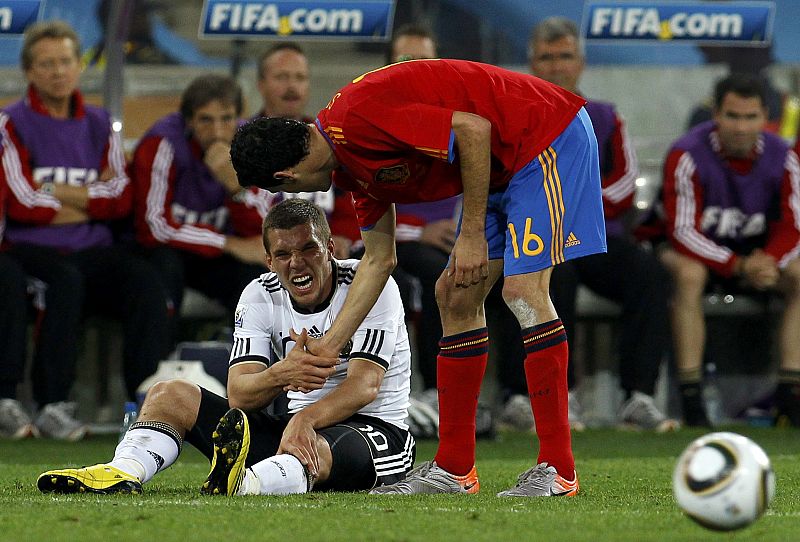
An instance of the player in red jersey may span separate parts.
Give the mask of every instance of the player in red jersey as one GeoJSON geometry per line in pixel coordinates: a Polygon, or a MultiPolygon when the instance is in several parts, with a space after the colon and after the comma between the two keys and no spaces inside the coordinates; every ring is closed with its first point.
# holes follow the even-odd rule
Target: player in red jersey
{"type": "Polygon", "coordinates": [[[475,411],[488,353],[488,337],[483,307],[484,297],[502,273],[506,276],[502,295],[520,323],[526,351],[525,372],[540,443],[538,461],[504,496],[574,495],[578,492],[567,412],[567,336],[547,294],[552,266],[569,259],[606,250],[596,140],[580,97],[534,77],[478,63],[455,60],[422,60],[397,63],[362,75],[335,94],[312,125],[284,119],[258,119],[239,129],[230,154],[241,184],[288,192],[326,190],[332,183],[352,192],[366,251],[344,308],[328,332],[308,347],[316,355],[338,354],[374,303],[396,262],[394,203],[433,201],[463,193],[463,212],[450,263],[436,285],[444,335],[437,370],[440,411],[440,444],[434,461],[419,466],[402,482],[376,490],[381,493],[476,493],[479,487],[475,465],[475,411]]]}

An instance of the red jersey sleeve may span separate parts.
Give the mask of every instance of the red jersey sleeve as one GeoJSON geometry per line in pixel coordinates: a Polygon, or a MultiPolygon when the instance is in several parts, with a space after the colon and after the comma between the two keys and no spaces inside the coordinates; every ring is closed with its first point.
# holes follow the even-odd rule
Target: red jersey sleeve
{"type": "Polygon", "coordinates": [[[610,219],[615,218],[632,207],[635,193],[635,180],[638,174],[638,166],[635,152],[628,136],[624,123],[619,114],[615,113],[615,124],[613,132],[608,142],[608,166],[602,174],[602,193],[605,217],[610,219]]]}
{"type": "Polygon", "coordinates": [[[134,199],[136,234],[139,242],[150,247],[163,244],[209,257],[220,256],[225,243],[225,235],[212,230],[210,226],[182,224],[173,217],[171,209],[176,172],[173,161],[174,155],[173,147],[166,138],[150,137],[141,141],[134,155],[132,167],[132,173],[135,194],[134,199]]]}
{"type": "Polygon", "coordinates": [[[0,182],[8,187],[8,214],[10,218],[20,222],[38,225],[46,225],[51,223],[53,219],[61,208],[61,204],[55,197],[39,192],[37,183],[33,179],[29,154],[27,149],[22,143],[17,135],[11,120],[5,113],[0,112],[0,170],[0,182]]]}
{"type": "Polygon", "coordinates": [[[94,182],[87,185],[88,196],[87,213],[91,218],[98,220],[105,220],[122,218],[131,214],[133,203],[133,187],[126,170],[125,158],[119,133],[111,130],[102,162],[99,169],[101,175],[111,175],[107,180],[94,182]]]}
{"type": "Polygon", "coordinates": [[[781,189],[780,218],[770,225],[767,243],[764,250],[778,261],[781,268],[800,255],[800,164],[796,153],[791,150],[787,152],[781,189]]]}
{"type": "Polygon", "coordinates": [[[669,153],[664,166],[663,200],[668,235],[674,248],[681,253],[698,260],[722,276],[731,276],[736,258],[735,253],[728,248],[718,244],[703,234],[701,227],[701,223],[704,206],[704,196],[702,187],[697,177],[695,163],[690,153],[677,149],[669,153]]]}

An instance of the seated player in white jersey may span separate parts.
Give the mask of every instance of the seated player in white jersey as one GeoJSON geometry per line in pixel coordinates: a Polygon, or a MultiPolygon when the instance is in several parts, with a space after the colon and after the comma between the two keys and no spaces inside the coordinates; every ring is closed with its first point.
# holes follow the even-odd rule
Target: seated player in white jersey
{"type": "Polygon", "coordinates": [[[228,400],[184,380],[155,383],[146,396],[139,417],[117,447],[111,462],[78,469],[52,470],[39,475],[37,486],[43,492],[70,493],[141,493],[143,484],[177,460],[184,438],[212,461],[211,471],[200,491],[210,494],[287,494],[318,490],[357,491],[400,481],[413,464],[415,444],[405,425],[410,385],[410,352],[401,299],[396,284],[390,279],[378,301],[338,358],[317,358],[304,351],[307,337],[324,335],[343,305],[359,261],[333,259],[334,246],[324,213],[308,200],[289,199],[274,207],[265,218],[263,231],[267,262],[270,270],[245,287],[236,312],[234,338],[228,380],[228,400]],[[263,410],[284,390],[288,391],[289,414],[275,416],[263,410]],[[279,361],[270,363],[272,351],[279,361]]]}

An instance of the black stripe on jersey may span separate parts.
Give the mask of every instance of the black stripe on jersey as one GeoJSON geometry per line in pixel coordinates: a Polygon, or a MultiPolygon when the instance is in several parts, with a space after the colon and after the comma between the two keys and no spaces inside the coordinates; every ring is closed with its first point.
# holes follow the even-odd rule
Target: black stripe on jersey
{"type": "Polygon", "coordinates": [[[251,338],[235,338],[232,352],[234,357],[238,357],[250,354],[251,338]]]}
{"type": "Polygon", "coordinates": [[[262,276],[256,281],[269,293],[274,293],[280,290],[282,287],[277,277],[278,276],[270,276],[266,279],[262,276]]]}
{"type": "Polygon", "coordinates": [[[367,346],[369,342],[372,331],[371,329],[367,329],[366,332],[364,341],[361,347],[361,350],[367,350],[367,346]]]}
{"type": "Polygon", "coordinates": [[[380,366],[386,371],[389,367],[389,362],[380,357],[370,353],[366,352],[357,352],[351,353],[348,357],[348,361],[355,359],[361,359],[372,362],[380,366]]]}
{"type": "Polygon", "coordinates": [[[374,354],[379,354],[383,345],[386,331],[377,329],[366,329],[366,333],[364,341],[360,349],[361,351],[370,352],[374,354]]]}
{"type": "Polygon", "coordinates": [[[249,362],[256,362],[264,364],[265,366],[269,366],[270,361],[267,357],[259,355],[249,355],[245,356],[232,358],[229,363],[229,367],[242,363],[249,362]]]}

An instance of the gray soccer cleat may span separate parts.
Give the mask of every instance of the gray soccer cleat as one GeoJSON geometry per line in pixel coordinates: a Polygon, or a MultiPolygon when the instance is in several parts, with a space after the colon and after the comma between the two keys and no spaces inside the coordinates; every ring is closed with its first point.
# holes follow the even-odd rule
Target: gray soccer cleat
{"type": "Polygon", "coordinates": [[[479,483],[475,466],[466,475],[460,476],[453,475],[441,468],[433,461],[423,463],[409,472],[404,480],[393,484],[374,488],[369,494],[394,495],[431,494],[449,493],[456,494],[476,494],[479,490],[479,483]]]}
{"type": "Polygon", "coordinates": [[[653,430],[659,433],[678,430],[681,424],[676,420],[669,418],[660,411],[655,404],[654,400],[651,396],[638,391],[634,391],[629,399],[624,403],[620,409],[619,416],[621,422],[625,427],[637,429],[653,430]]]}
{"type": "Polygon", "coordinates": [[[501,497],[538,497],[561,496],[576,496],[579,490],[579,484],[576,474],[571,481],[567,480],[559,475],[554,467],[550,466],[546,463],[541,463],[522,473],[518,478],[516,485],[512,488],[496,494],[501,497]]]}

